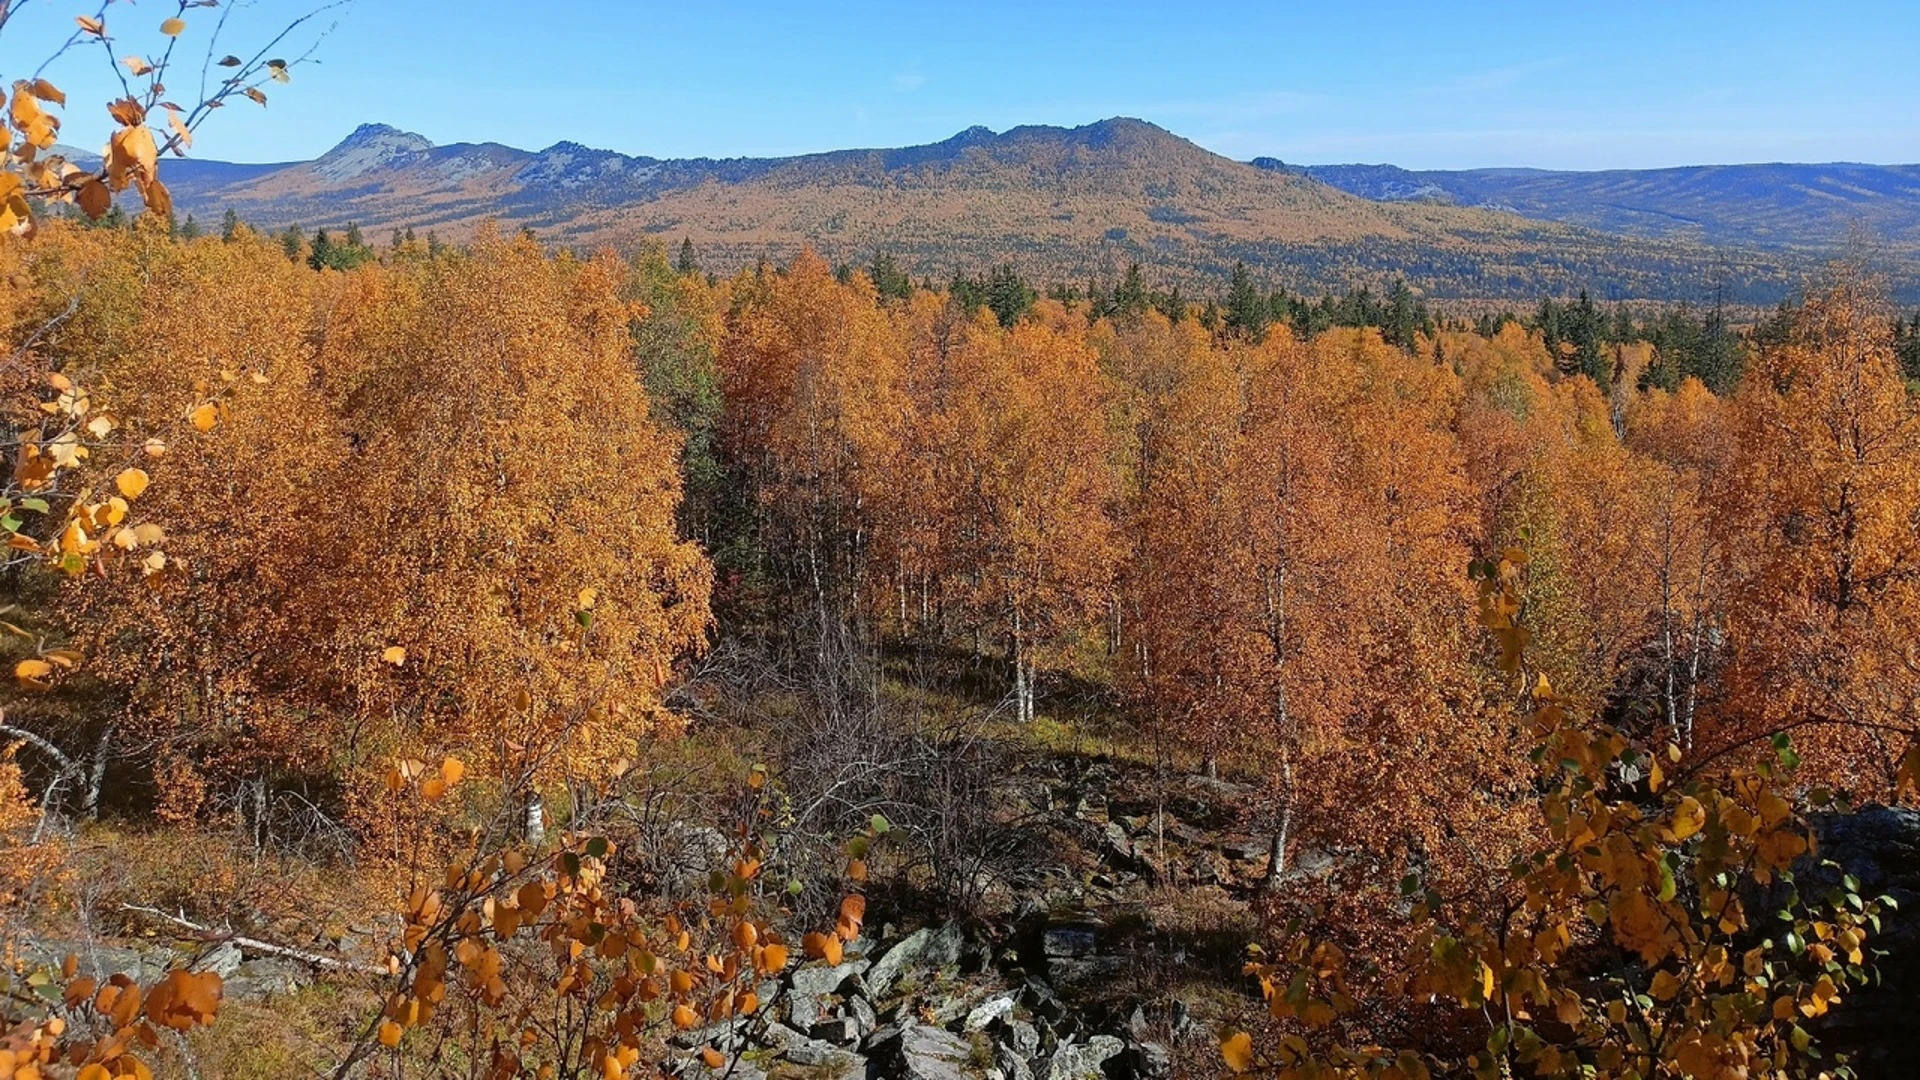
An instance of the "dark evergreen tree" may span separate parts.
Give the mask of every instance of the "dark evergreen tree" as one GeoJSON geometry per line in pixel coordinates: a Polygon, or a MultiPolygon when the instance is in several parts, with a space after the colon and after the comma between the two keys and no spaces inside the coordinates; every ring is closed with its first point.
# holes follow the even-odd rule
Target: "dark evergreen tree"
{"type": "Polygon", "coordinates": [[[1894,321],[1894,336],[1896,355],[1905,378],[1911,381],[1920,381],[1920,311],[1916,311],[1910,322],[1903,324],[1897,317],[1894,321]]]}
{"type": "Polygon", "coordinates": [[[1114,314],[1123,317],[1139,317],[1149,309],[1149,299],[1140,264],[1134,261],[1129,267],[1114,290],[1113,303],[1114,314]]]}
{"type": "Polygon", "coordinates": [[[221,239],[225,242],[232,242],[236,237],[241,223],[236,211],[229,207],[222,216],[221,239]]]}
{"type": "Polygon", "coordinates": [[[878,250],[873,258],[869,275],[877,295],[884,300],[903,300],[910,299],[915,289],[910,274],[900,269],[890,253],[878,250]]]}
{"type": "Polygon", "coordinates": [[[1422,314],[1411,290],[1403,279],[1395,279],[1389,288],[1382,332],[1384,340],[1403,349],[1412,350],[1423,323],[1422,314]]]}
{"type": "Polygon", "coordinates": [[[328,231],[323,228],[316,231],[312,240],[308,257],[308,266],[317,271],[329,266],[333,255],[333,247],[328,231]]]}
{"type": "Polygon", "coordinates": [[[193,215],[189,214],[186,220],[180,229],[179,237],[184,240],[193,240],[198,238],[202,235],[202,231],[193,215]]]}
{"type": "Polygon", "coordinates": [[[300,226],[294,225],[288,227],[281,235],[281,242],[284,252],[290,261],[297,261],[301,256],[305,248],[305,242],[300,226]]]}
{"type": "Polygon", "coordinates": [[[679,252],[675,268],[677,273],[683,276],[688,276],[699,272],[694,249],[690,237],[684,237],[679,252]]]}
{"type": "Polygon", "coordinates": [[[1263,339],[1268,325],[1269,313],[1267,303],[1253,283],[1251,274],[1244,261],[1236,262],[1232,271],[1224,318],[1226,331],[1256,342],[1263,339]]]}
{"type": "Polygon", "coordinates": [[[1153,307],[1172,323],[1178,324],[1187,316],[1187,304],[1181,293],[1180,286],[1176,283],[1168,292],[1154,294],[1153,307]]]}
{"type": "Polygon", "coordinates": [[[1011,264],[1001,264],[990,273],[984,285],[985,303],[995,314],[1003,327],[1010,327],[1038,301],[1038,294],[1019,274],[1011,264]]]}

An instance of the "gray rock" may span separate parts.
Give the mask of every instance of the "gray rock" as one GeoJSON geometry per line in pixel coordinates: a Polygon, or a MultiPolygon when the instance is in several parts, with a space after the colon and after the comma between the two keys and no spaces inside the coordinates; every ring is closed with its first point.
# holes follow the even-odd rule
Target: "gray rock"
{"type": "Polygon", "coordinates": [[[224,982],[223,996],[230,999],[260,1001],[294,992],[311,981],[311,973],[305,966],[292,961],[269,958],[246,960],[224,982]]]}
{"type": "Polygon", "coordinates": [[[768,1020],[756,1029],[755,1038],[760,1044],[777,1050],[793,1044],[808,1041],[805,1034],[777,1021],[768,1020]]]}
{"type": "Polygon", "coordinates": [[[842,1046],[856,1045],[860,1040],[862,1035],[858,1022],[850,1017],[836,1017],[818,1022],[809,1029],[809,1035],[814,1039],[842,1046]]]}
{"type": "Polygon", "coordinates": [[[837,1067],[843,1070],[864,1060],[851,1051],[822,1040],[808,1039],[785,1046],[781,1055],[795,1064],[805,1067],[837,1067]]]}
{"type": "Polygon", "coordinates": [[[964,935],[957,923],[950,923],[936,930],[924,928],[906,937],[883,954],[865,973],[865,982],[870,996],[877,999],[885,996],[905,972],[914,968],[942,968],[958,963],[964,943],[964,935]]]}
{"type": "Polygon", "coordinates": [[[198,960],[193,966],[193,970],[200,972],[212,972],[224,981],[230,979],[240,970],[245,959],[240,947],[228,940],[217,945],[198,960]]]}
{"type": "Polygon", "coordinates": [[[992,998],[976,1006],[966,1014],[963,1024],[964,1031],[984,1030],[1000,1020],[1010,1017],[1015,1007],[1015,999],[1009,995],[1000,995],[992,998]]]}
{"type": "Polygon", "coordinates": [[[826,1011],[819,997],[792,995],[787,998],[785,1013],[786,1022],[796,1029],[804,1031],[821,1022],[826,1017],[826,1011]]]}
{"type": "Polygon", "coordinates": [[[1034,1015],[1050,1023],[1059,1021],[1067,1014],[1066,1005],[1049,984],[1039,979],[1029,979],[1023,991],[1023,996],[1027,1006],[1034,1015]]]}
{"type": "Polygon", "coordinates": [[[1028,1061],[1009,1045],[1001,1043],[996,1044],[994,1054],[995,1062],[993,1072],[1002,1080],[1034,1080],[1034,1074],[1028,1061]]]}
{"type": "Polygon", "coordinates": [[[1085,1042],[1062,1045],[1051,1059],[1046,1074],[1047,1080],[1104,1080],[1104,1066],[1107,1061],[1120,1055],[1125,1049],[1124,1043],[1116,1037],[1105,1035],[1094,1035],[1085,1042]]]}
{"type": "Polygon", "coordinates": [[[1095,952],[1098,946],[1098,935],[1096,926],[1082,923],[1050,927],[1044,933],[1043,942],[1045,955],[1051,958],[1076,958],[1088,956],[1095,952]]]}
{"type": "Polygon", "coordinates": [[[863,1038],[879,1027],[879,1020],[873,1005],[864,997],[853,997],[847,1001],[846,1014],[855,1021],[863,1038]]]}
{"type": "Polygon", "coordinates": [[[834,967],[808,966],[795,969],[788,977],[790,992],[797,997],[816,997],[839,992],[853,979],[872,966],[866,960],[853,960],[834,967]]]}
{"type": "Polygon", "coordinates": [[[1132,1046],[1123,1056],[1123,1071],[1137,1080],[1163,1080],[1173,1075],[1173,1065],[1171,1051],[1161,1043],[1148,1041],[1132,1046]]]}
{"type": "Polygon", "coordinates": [[[1000,1032],[1001,1041],[1023,1059],[1030,1060],[1038,1056],[1041,1050],[1041,1037],[1037,1027],[1023,1020],[1011,1019],[1002,1024],[1000,1032]]]}
{"type": "Polygon", "coordinates": [[[906,1080],[967,1080],[971,1071],[969,1064],[972,1054],[972,1046],[968,1041],[943,1029],[921,1025],[912,1025],[902,1030],[895,1049],[897,1070],[885,1073],[906,1080]]]}

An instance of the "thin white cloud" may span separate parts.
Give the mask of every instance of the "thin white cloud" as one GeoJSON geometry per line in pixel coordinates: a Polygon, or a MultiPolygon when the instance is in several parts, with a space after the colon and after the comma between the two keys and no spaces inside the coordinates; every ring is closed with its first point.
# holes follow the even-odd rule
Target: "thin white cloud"
{"type": "Polygon", "coordinates": [[[926,77],[918,72],[903,72],[892,77],[892,86],[897,91],[905,93],[916,91],[925,85],[927,81],[926,77]]]}

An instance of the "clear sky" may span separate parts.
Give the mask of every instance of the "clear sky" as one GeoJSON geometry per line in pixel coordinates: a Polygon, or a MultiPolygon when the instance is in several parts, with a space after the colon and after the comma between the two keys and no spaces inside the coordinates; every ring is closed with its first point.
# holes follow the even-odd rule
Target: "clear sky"
{"type": "MultiPolygon", "coordinates": [[[[1236,159],[1269,154],[1294,163],[1381,162],[1432,168],[1508,165],[1591,168],[1770,161],[1920,162],[1920,5],[1914,0],[1580,2],[1283,2],[980,0],[965,4],[596,0],[352,0],[316,55],[264,112],[244,101],[213,120],[197,147],[202,156],[250,162],[314,157],[363,121],[384,121],[442,142],[491,140],[533,149],[563,140],[658,157],[767,155],[936,141],[970,125],[1079,124],[1114,115],[1140,116],[1236,159]]],[[[18,78],[93,0],[31,0],[0,41],[0,78],[18,78]]],[[[110,96],[98,52],[64,58],[48,73],[90,107],[110,96]]],[[[313,5],[310,0],[243,0],[231,39],[236,46],[313,5]]],[[[171,4],[110,5],[109,29],[144,43],[171,4]]],[[[89,109],[74,108],[68,141],[91,147],[102,137],[89,109]]]]}

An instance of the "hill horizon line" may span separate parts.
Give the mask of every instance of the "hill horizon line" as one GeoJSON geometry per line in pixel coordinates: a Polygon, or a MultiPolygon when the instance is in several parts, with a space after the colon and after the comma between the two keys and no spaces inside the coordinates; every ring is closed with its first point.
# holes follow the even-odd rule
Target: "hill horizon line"
{"type": "MultiPolygon", "coordinates": [[[[1001,138],[1022,133],[1069,134],[1104,131],[1134,124],[1229,159],[1265,168],[1313,169],[1342,167],[1397,168],[1416,173],[1601,175],[1623,173],[1657,173],[1692,169],[1782,166],[1850,166],[1884,168],[1920,167],[1920,162],[1870,161],[1856,159],[1701,161],[1649,166],[1618,165],[1599,168],[1575,168],[1509,163],[1439,167],[1403,165],[1390,159],[1302,161],[1265,153],[1242,159],[1211,149],[1201,142],[1158,123],[1138,117],[1117,114],[1077,125],[1034,123],[999,129],[983,124],[970,125],[945,138],[894,144],[850,145],[788,153],[658,155],[610,146],[595,146],[572,139],[562,139],[536,149],[492,139],[438,142],[423,134],[383,121],[363,121],[314,158],[253,161],[210,155],[190,160],[261,167],[297,165],[325,156],[361,138],[396,135],[418,143],[421,149],[445,149],[451,147],[496,147],[535,155],[575,148],[601,153],[611,153],[642,161],[731,163],[792,161],[843,153],[868,153],[944,146],[974,138],[1001,138]]],[[[98,155],[84,149],[67,147],[89,157],[98,155]]]]}

